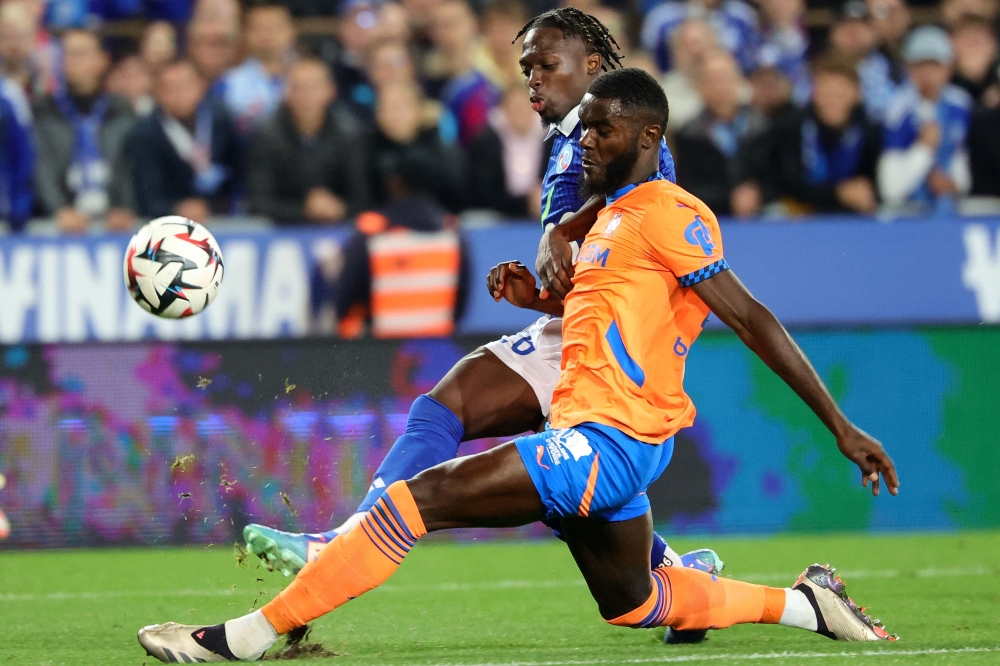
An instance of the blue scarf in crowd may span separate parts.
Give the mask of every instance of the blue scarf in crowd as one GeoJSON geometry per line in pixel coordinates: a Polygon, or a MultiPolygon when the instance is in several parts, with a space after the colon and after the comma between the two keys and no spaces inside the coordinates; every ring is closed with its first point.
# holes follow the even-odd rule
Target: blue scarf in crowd
{"type": "Polygon", "coordinates": [[[100,132],[103,121],[110,108],[111,100],[106,94],[97,97],[89,113],[83,113],[76,106],[65,89],[53,96],[57,106],[72,126],[74,137],[71,164],[67,174],[67,184],[74,195],[74,205],[80,211],[92,216],[101,216],[108,207],[107,185],[109,177],[109,167],[101,151],[100,142],[100,132]]]}
{"type": "Polygon", "coordinates": [[[736,116],[732,122],[726,123],[720,120],[712,121],[708,126],[707,131],[708,135],[719,150],[728,158],[733,158],[738,151],[740,142],[748,133],[750,125],[750,113],[744,108],[736,116]]]}
{"type": "Polygon", "coordinates": [[[831,149],[823,145],[818,125],[814,118],[808,117],[803,123],[801,128],[802,158],[807,182],[816,185],[826,184],[832,185],[855,176],[863,148],[864,130],[858,123],[852,123],[850,127],[842,133],[835,146],[831,149]]]}

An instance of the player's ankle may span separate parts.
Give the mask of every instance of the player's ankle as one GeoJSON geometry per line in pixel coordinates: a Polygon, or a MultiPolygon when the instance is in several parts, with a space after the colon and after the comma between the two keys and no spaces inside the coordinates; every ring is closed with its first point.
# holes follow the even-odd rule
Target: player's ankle
{"type": "Polygon", "coordinates": [[[257,660],[277,641],[279,635],[261,611],[261,609],[247,615],[226,622],[224,626],[226,643],[228,648],[236,658],[243,660],[257,660]]]}
{"type": "Polygon", "coordinates": [[[779,621],[780,625],[809,630],[814,632],[818,630],[818,609],[810,598],[800,590],[785,588],[786,597],[784,610],[779,621]]]}

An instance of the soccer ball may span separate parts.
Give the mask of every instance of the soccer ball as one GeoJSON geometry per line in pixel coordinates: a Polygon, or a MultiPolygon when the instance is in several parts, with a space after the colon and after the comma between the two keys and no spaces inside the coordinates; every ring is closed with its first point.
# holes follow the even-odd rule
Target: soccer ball
{"type": "Polygon", "coordinates": [[[224,269],[221,249],[212,234],[201,224],[180,216],[166,216],[149,222],[133,236],[126,251],[123,269],[126,286],[133,299],[146,310],[159,317],[174,319],[187,317],[201,312],[216,296],[222,281],[224,269]]]}

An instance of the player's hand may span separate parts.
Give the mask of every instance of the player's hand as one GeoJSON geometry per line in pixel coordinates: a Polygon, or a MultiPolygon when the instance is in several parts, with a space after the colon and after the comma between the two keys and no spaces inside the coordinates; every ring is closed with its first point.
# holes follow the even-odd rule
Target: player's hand
{"type": "Polygon", "coordinates": [[[863,431],[852,424],[847,434],[837,438],[837,446],[843,454],[860,468],[862,476],[862,485],[866,487],[871,483],[872,494],[878,497],[880,485],[880,474],[890,494],[897,495],[899,491],[899,485],[894,464],[879,442],[863,431]]]}
{"type": "Polygon", "coordinates": [[[923,123],[919,131],[918,137],[918,141],[922,143],[926,146],[932,149],[936,149],[940,143],[942,138],[941,127],[935,122],[929,121],[923,123]]]}
{"type": "Polygon", "coordinates": [[[536,283],[535,277],[531,273],[521,262],[512,261],[499,264],[492,269],[487,278],[487,286],[495,301],[499,302],[503,298],[517,307],[528,308],[533,304],[537,296],[536,283]]]}
{"type": "Polygon", "coordinates": [[[935,168],[929,175],[927,179],[927,185],[932,194],[936,196],[955,194],[957,191],[957,187],[954,181],[941,168],[935,168]]]}
{"type": "Polygon", "coordinates": [[[572,278],[574,274],[572,246],[560,231],[558,226],[550,226],[544,231],[539,244],[536,260],[536,270],[542,283],[541,298],[549,298],[550,294],[561,300],[565,298],[572,288],[572,278]]]}
{"type": "Polygon", "coordinates": [[[870,179],[865,176],[857,176],[840,182],[836,187],[836,196],[839,202],[844,206],[855,212],[865,214],[872,213],[877,209],[878,203],[873,184],[870,179]]]}

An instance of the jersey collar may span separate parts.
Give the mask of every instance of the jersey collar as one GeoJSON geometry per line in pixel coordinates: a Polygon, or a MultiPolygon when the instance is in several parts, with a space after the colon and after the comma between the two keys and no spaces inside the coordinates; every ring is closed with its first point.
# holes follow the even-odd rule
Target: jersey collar
{"type": "Polygon", "coordinates": [[[569,138],[579,123],[579,104],[567,113],[565,117],[557,124],[550,125],[545,138],[546,141],[557,133],[569,138]]]}
{"type": "MultiPolygon", "coordinates": [[[[609,206],[615,203],[616,201],[636,188],[640,184],[629,184],[617,190],[610,196],[606,197],[606,205],[609,206]]],[[[659,180],[665,180],[665,178],[661,172],[657,171],[648,178],[644,183],[659,180]]]]}

